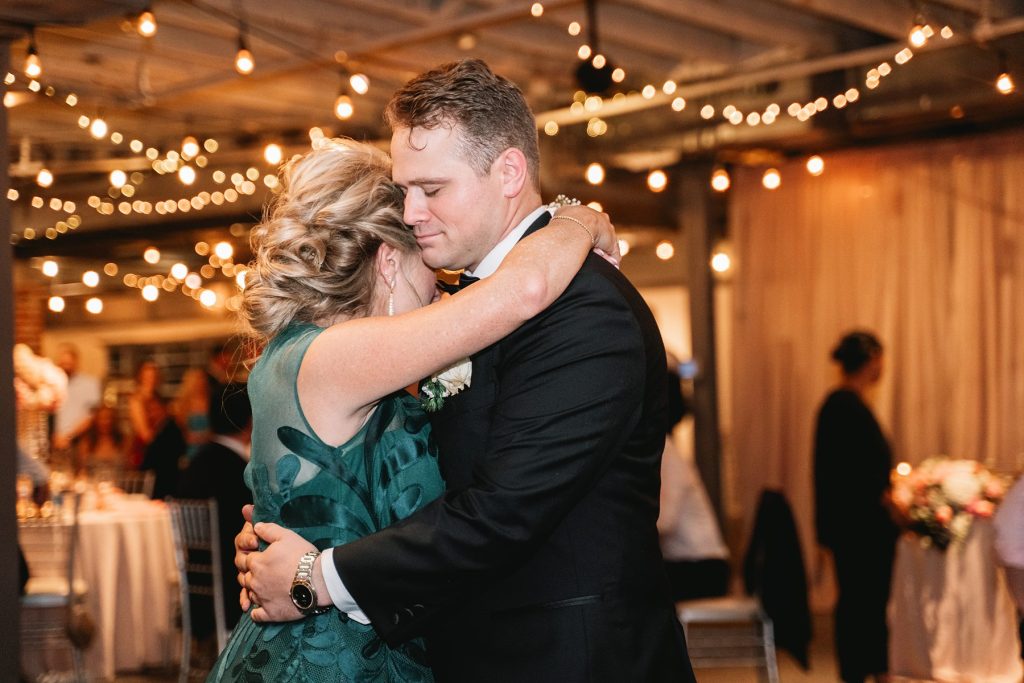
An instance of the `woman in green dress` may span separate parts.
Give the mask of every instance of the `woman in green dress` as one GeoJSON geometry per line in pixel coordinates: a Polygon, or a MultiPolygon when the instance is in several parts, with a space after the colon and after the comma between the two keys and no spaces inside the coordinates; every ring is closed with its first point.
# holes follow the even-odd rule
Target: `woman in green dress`
{"type": "MultiPolygon", "coordinates": [[[[418,400],[403,389],[494,343],[549,305],[568,285],[594,243],[608,253],[615,251],[615,236],[606,219],[586,208],[564,207],[576,220],[562,220],[519,242],[494,275],[453,296],[439,300],[434,272],[422,263],[413,234],[402,222],[403,191],[391,182],[389,157],[374,147],[349,140],[334,140],[291,162],[284,170],[282,188],[251,238],[254,256],[244,292],[243,317],[263,348],[248,381],[254,420],[251,460],[244,476],[255,498],[254,522],[274,522],[295,531],[321,550],[370,534],[403,518],[440,495],[443,488],[426,418],[418,400]]],[[[258,624],[244,614],[210,675],[211,681],[412,682],[432,680],[422,643],[416,640],[391,648],[371,628],[331,609],[294,622],[258,624]]]]}

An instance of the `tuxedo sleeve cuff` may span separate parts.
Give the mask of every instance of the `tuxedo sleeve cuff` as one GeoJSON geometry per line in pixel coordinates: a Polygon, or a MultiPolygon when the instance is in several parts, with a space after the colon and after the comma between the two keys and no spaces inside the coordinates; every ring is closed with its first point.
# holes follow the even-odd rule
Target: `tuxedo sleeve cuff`
{"type": "Polygon", "coordinates": [[[362,611],[344,584],[333,561],[333,548],[322,552],[323,557],[319,563],[323,580],[333,603],[340,611],[344,612],[352,619],[364,625],[370,624],[370,620],[362,611]]]}

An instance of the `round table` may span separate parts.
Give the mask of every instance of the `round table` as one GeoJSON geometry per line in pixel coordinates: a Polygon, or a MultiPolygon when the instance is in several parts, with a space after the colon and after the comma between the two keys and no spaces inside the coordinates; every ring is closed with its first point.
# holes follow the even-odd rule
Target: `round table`
{"type": "MultiPolygon", "coordinates": [[[[148,666],[163,666],[174,657],[171,647],[171,614],[174,607],[176,575],[173,540],[169,513],[164,503],[134,496],[105,496],[103,509],[85,510],[79,516],[79,534],[78,577],[84,579],[88,588],[88,610],[97,626],[95,638],[86,653],[86,667],[91,675],[113,680],[117,671],[136,671],[148,666]]],[[[20,526],[19,534],[50,533],[44,528],[29,524],[20,526]]],[[[27,557],[31,567],[34,558],[27,557]]]]}
{"type": "Polygon", "coordinates": [[[997,563],[994,548],[994,528],[989,520],[975,520],[964,544],[951,546],[944,552],[922,545],[919,536],[906,534],[899,540],[888,611],[890,634],[890,673],[895,676],[946,683],[1018,683],[1024,673],[1021,661],[1016,610],[1007,587],[1003,570],[997,563]]]}

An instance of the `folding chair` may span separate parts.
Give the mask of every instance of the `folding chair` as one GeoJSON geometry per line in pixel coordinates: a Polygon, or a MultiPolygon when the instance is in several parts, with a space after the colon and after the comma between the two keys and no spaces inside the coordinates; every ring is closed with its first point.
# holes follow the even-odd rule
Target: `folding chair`
{"type": "Polygon", "coordinates": [[[59,516],[22,521],[24,533],[19,533],[19,539],[29,567],[29,580],[20,601],[21,615],[21,642],[23,655],[40,655],[47,669],[53,648],[70,652],[74,680],[83,683],[87,680],[82,654],[92,640],[95,628],[84,607],[87,590],[86,581],[75,577],[78,547],[78,521],[81,496],[77,493],[69,493],[72,515],[70,523],[59,516]]]}
{"type": "Polygon", "coordinates": [[[192,500],[167,498],[171,517],[179,586],[182,640],[179,682],[184,683],[188,681],[191,669],[191,646],[193,627],[190,595],[203,596],[212,600],[218,654],[225,647],[228,636],[224,611],[220,543],[217,519],[217,504],[215,499],[192,500]]]}

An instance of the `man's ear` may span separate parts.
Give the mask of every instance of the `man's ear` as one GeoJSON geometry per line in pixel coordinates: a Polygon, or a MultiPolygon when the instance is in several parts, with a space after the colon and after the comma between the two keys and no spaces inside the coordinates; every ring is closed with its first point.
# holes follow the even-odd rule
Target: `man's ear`
{"type": "Polygon", "coordinates": [[[520,149],[511,147],[501,153],[495,161],[502,185],[503,191],[503,196],[510,198],[518,196],[529,183],[529,172],[526,157],[520,149]]]}
{"type": "Polygon", "coordinates": [[[397,274],[401,254],[399,250],[393,246],[386,243],[382,243],[375,256],[375,264],[378,275],[382,280],[385,286],[389,287],[393,287],[397,274]]]}

